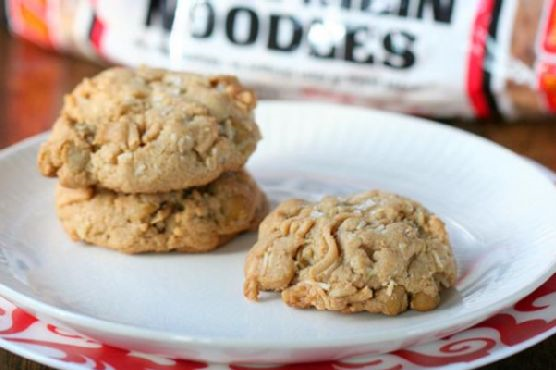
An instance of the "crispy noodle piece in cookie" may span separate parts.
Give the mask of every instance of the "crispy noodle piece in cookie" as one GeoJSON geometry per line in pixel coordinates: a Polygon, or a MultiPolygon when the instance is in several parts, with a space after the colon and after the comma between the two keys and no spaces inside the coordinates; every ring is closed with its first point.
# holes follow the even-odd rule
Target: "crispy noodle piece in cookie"
{"type": "Polygon", "coordinates": [[[205,76],[146,68],[133,69],[118,67],[109,69],[90,79],[85,79],[65,99],[64,106],[49,138],[39,151],[38,164],[41,173],[47,176],[57,176],[64,187],[78,188],[96,185],[125,193],[144,193],[163,192],[208,184],[224,172],[239,170],[254,151],[260,135],[253,113],[256,103],[255,94],[241,85],[236,78],[228,76],[205,76]]]}
{"type": "Polygon", "coordinates": [[[315,204],[300,200],[289,200],[279,205],[260,225],[258,241],[248,254],[245,265],[244,296],[256,301],[260,291],[278,291],[286,303],[292,307],[349,312],[365,311],[396,315],[410,308],[415,310],[424,311],[435,309],[440,303],[440,289],[454,286],[457,274],[455,262],[446,230],[441,220],[414,201],[392,194],[379,191],[371,191],[345,199],[328,197],[315,204]]]}
{"type": "Polygon", "coordinates": [[[267,198],[246,172],[225,173],[207,186],[156,194],[121,194],[106,189],[93,187],[76,189],[57,187],[56,202],[58,216],[66,232],[74,239],[130,253],[181,251],[179,252],[202,252],[211,250],[225,243],[241,232],[256,228],[267,212],[267,198]]]}

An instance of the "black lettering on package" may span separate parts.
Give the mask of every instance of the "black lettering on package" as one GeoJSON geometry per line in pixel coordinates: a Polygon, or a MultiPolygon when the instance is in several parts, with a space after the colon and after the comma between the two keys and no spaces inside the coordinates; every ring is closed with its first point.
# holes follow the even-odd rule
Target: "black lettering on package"
{"type": "MultiPolygon", "coordinates": [[[[313,41],[309,40],[309,45],[310,55],[317,58],[322,59],[334,59],[336,55],[337,46],[333,43],[328,40],[320,40],[318,36],[315,36],[313,41]]],[[[324,34],[327,32],[326,27],[322,20],[314,20],[308,28],[309,39],[311,39],[311,34],[315,35],[324,34]]]]}
{"type": "MultiPolygon", "coordinates": [[[[256,9],[246,6],[234,6],[222,11],[216,11],[214,5],[209,0],[197,1],[192,1],[189,14],[190,24],[189,32],[191,37],[200,40],[221,37],[232,45],[243,47],[262,47],[273,53],[306,53],[310,57],[323,61],[332,60],[342,60],[346,62],[360,64],[379,64],[395,70],[402,70],[412,68],[417,60],[415,53],[417,37],[404,29],[387,30],[371,23],[348,24],[336,22],[332,24],[320,18],[304,19],[294,14],[281,13],[257,14],[256,9]],[[224,27],[217,27],[220,23],[224,27]]],[[[439,4],[453,4],[453,0],[421,0],[422,7],[417,10],[422,17],[428,3],[432,10],[441,9],[439,4]]],[[[438,13],[436,17],[443,17],[442,13],[438,13]]],[[[400,0],[400,5],[406,4],[400,0]]],[[[349,5],[354,3],[343,3],[349,5]]]]}
{"type": "Polygon", "coordinates": [[[196,2],[192,6],[189,15],[189,19],[191,30],[191,36],[194,38],[207,38],[211,36],[214,30],[216,17],[214,9],[212,5],[208,2],[196,2]]]}
{"type": "Polygon", "coordinates": [[[324,8],[336,8],[340,10],[376,15],[388,15],[416,19],[429,19],[435,22],[449,24],[452,22],[452,16],[455,0],[303,0],[304,6],[314,6],[324,8]]]}
{"type": "Polygon", "coordinates": [[[251,45],[255,43],[257,39],[259,27],[259,20],[255,11],[246,7],[236,7],[231,9],[226,18],[226,36],[233,44],[242,46],[251,45]]]}
{"type": "Polygon", "coordinates": [[[274,14],[270,16],[269,27],[268,48],[269,50],[278,51],[293,51],[299,48],[303,35],[303,28],[301,24],[294,16],[286,14],[274,14]],[[287,34],[288,29],[290,31],[289,36],[285,41],[281,35],[287,34]]]}
{"type": "Polygon", "coordinates": [[[421,19],[423,18],[426,11],[432,12],[433,18],[436,22],[450,24],[452,20],[452,16],[454,3],[454,0],[420,0],[417,10],[417,14],[416,18],[421,19]]]}
{"type": "Polygon", "coordinates": [[[344,60],[349,62],[360,63],[366,63],[370,64],[374,63],[374,58],[373,54],[368,54],[363,58],[356,58],[356,52],[363,47],[365,44],[363,40],[369,36],[369,28],[366,26],[357,26],[348,28],[346,35],[345,50],[344,60]]]}
{"type": "Polygon", "coordinates": [[[145,20],[145,24],[147,27],[154,26],[161,26],[165,31],[170,32],[173,24],[177,4],[177,0],[149,0],[145,20]]]}
{"type": "Polygon", "coordinates": [[[407,69],[415,64],[415,54],[413,50],[414,46],[415,38],[414,36],[404,31],[395,31],[388,34],[383,41],[385,50],[388,52],[384,62],[385,65],[396,69],[407,69]]]}

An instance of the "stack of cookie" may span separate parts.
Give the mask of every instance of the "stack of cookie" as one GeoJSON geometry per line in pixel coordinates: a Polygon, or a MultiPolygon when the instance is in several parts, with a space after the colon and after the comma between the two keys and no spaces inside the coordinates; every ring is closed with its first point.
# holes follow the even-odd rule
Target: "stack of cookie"
{"type": "Polygon", "coordinates": [[[241,168],[255,149],[260,136],[253,114],[256,102],[254,94],[243,86],[233,77],[195,75],[147,68],[131,69],[118,67],[107,70],[91,79],[86,79],[65,99],[64,106],[48,140],[41,148],[38,157],[38,165],[43,175],[59,177],[56,199],[57,213],[64,228],[73,239],[130,253],[175,251],[200,252],[216,248],[240,233],[256,227],[267,211],[267,200],[251,176],[241,168]]]}

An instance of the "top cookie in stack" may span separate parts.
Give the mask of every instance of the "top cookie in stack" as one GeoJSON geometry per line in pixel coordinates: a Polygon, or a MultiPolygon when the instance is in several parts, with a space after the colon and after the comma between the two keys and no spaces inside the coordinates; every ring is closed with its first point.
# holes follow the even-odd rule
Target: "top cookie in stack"
{"type": "Polygon", "coordinates": [[[147,68],[132,69],[119,67],[107,70],[90,79],[86,79],[65,98],[64,106],[49,138],[42,146],[38,155],[39,170],[46,176],[58,176],[60,184],[56,193],[58,216],[64,228],[72,238],[130,253],[175,251],[200,252],[216,248],[243,231],[256,227],[267,211],[267,200],[253,179],[241,168],[255,149],[260,134],[254,119],[256,100],[253,92],[243,87],[234,76],[204,76],[147,68]]]}
{"type": "Polygon", "coordinates": [[[239,170],[254,151],[260,135],[253,116],[256,100],[253,92],[243,87],[234,76],[203,76],[142,67],[138,69],[116,68],[109,69],[90,79],[85,79],[65,100],[65,104],[49,139],[41,148],[38,160],[40,171],[47,176],[58,176],[61,185],[73,188],[97,185],[114,191],[126,193],[147,193],[164,192],[208,184],[225,172],[239,170]]]}

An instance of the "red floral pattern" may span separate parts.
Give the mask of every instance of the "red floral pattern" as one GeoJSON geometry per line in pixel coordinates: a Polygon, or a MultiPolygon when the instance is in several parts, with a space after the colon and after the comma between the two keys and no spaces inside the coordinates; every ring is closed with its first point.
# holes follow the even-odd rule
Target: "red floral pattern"
{"type": "Polygon", "coordinates": [[[12,344],[30,345],[58,350],[63,355],[54,359],[67,363],[82,365],[84,369],[101,370],[120,370],[125,369],[152,370],[193,370],[207,368],[207,364],[203,362],[184,360],[176,360],[161,358],[154,356],[141,354],[127,350],[103,345],[90,338],[75,333],[65,332],[54,325],[42,322],[32,315],[15,306],[6,300],[0,298],[0,338],[12,344]],[[42,329],[43,335],[26,335],[30,330],[42,329]]]}
{"type": "Polygon", "coordinates": [[[417,351],[404,349],[393,352],[395,355],[405,359],[414,364],[426,367],[438,367],[454,363],[465,362],[470,362],[474,360],[480,359],[489,355],[491,350],[496,346],[496,341],[490,338],[484,337],[473,338],[454,341],[440,347],[439,351],[442,355],[437,356],[425,354],[417,351]],[[478,345],[480,347],[473,348],[478,345]]]}
{"type": "Polygon", "coordinates": [[[556,292],[556,273],[544,284],[538,288],[533,293],[516,303],[514,307],[516,311],[535,311],[547,309],[549,305],[536,306],[535,303],[538,299],[545,297],[555,292],[556,292]]]}

